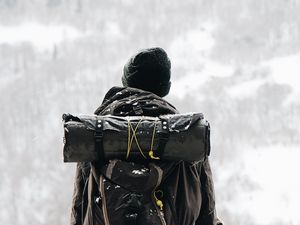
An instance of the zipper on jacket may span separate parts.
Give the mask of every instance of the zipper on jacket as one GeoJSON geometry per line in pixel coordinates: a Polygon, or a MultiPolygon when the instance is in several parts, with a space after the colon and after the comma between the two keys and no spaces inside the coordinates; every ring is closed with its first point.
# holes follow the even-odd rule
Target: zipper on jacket
{"type": "Polygon", "coordinates": [[[104,220],[104,224],[106,225],[110,225],[108,217],[106,202],[105,192],[104,187],[104,180],[102,174],[100,177],[100,182],[99,186],[100,192],[102,199],[102,211],[104,220]]]}
{"type": "Polygon", "coordinates": [[[167,225],[166,221],[165,220],[163,210],[159,209],[156,203],[155,192],[156,188],[160,185],[162,177],[162,172],[161,168],[160,168],[157,166],[153,164],[152,164],[155,169],[157,170],[158,174],[158,180],[156,185],[152,193],[152,194],[151,198],[153,203],[155,207],[159,217],[162,225],[167,225]]]}
{"type": "Polygon", "coordinates": [[[156,204],[156,200],[154,196],[154,194],[155,190],[154,190],[151,197],[152,199],[152,201],[155,207],[158,214],[158,216],[160,219],[162,225],[167,225],[166,221],[165,220],[163,211],[159,209],[157,205],[156,204]]]}

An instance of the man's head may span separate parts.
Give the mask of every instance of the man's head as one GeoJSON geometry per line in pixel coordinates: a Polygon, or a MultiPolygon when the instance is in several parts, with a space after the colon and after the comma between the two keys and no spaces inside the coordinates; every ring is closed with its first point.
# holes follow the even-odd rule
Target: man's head
{"type": "Polygon", "coordinates": [[[122,82],[125,87],[131,87],[138,88],[143,90],[152,92],[157,95],[163,97],[167,95],[169,91],[171,84],[170,79],[171,71],[171,63],[168,57],[166,52],[161,48],[151,48],[145,49],[139,52],[135,55],[131,57],[127,63],[125,64],[122,78],[122,82]]]}

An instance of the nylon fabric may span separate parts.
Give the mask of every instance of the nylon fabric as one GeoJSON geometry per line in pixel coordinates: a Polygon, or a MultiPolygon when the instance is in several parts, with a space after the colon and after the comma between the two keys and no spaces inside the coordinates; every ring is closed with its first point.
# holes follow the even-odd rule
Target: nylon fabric
{"type": "MultiPolygon", "coordinates": [[[[167,225],[223,225],[218,219],[215,212],[214,192],[211,172],[208,159],[202,163],[190,163],[182,161],[170,162],[155,161],[155,166],[159,167],[163,172],[161,181],[156,189],[163,191],[163,213],[167,225]]],[[[136,115],[155,116],[178,113],[174,106],[152,93],[133,88],[125,88],[113,87],[106,95],[101,105],[94,113],[98,115],[103,115],[132,116],[136,115]],[[140,110],[136,110],[137,105],[140,110]]],[[[84,164],[80,163],[77,168],[73,198],[71,225],[104,225],[101,210],[96,203],[95,199],[100,195],[95,188],[85,188],[89,185],[99,185],[94,181],[99,179],[99,175],[104,173],[109,163],[104,167],[96,163],[84,164]],[[89,195],[93,196],[88,201],[89,195]],[[94,182],[86,182],[90,179],[94,182]]],[[[142,201],[144,207],[134,224],[149,225],[151,224],[156,225],[162,224],[153,210],[153,204],[150,200],[151,196],[145,195],[145,199],[141,200],[139,194],[132,195],[125,204],[139,206],[139,204],[132,204],[142,201]],[[150,209],[153,213],[151,216],[150,209]]],[[[110,180],[110,189],[107,185],[104,187],[115,191],[106,191],[106,195],[108,204],[108,214],[111,225],[123,225],[123,213],[117,213],[113,203],[119,200],[119,206],[124,204],[117,195],[115,190],[120,190],[121,188],[116,188],[118,182],[110,180]]],[[[158,177],[150,170],[143,176],[137,178],[145,180],[136,182],[132,179],[136,191],[141,191],[139,185],[147,184],[151,187],[150,183],[157,181],[158,177]]],[[[109,171],[111,178],[115,178],[116,169],[121,167],[128,168],[125,164],[131,162],[121,162],[116,163],[109,171]]],[[[140,172],[143,167],[149,169],[149,163],[140,161],[131,168],[140,172]]],[[[118,179],[127,181],[129,173],[122,177],[119,173],[118,179]]],[[[125,182],[124,182],[124,192],[133,188],[125,182]]]]}

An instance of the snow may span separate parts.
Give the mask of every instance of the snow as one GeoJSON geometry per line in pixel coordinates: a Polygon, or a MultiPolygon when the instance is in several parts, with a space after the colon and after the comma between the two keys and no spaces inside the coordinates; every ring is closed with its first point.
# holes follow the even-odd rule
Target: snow
{"type": "Polygon", "coordinates": [[[300,146],[267,146],[269,147],[251,148],[245,149],[241,154],[238,161],[231,162],[226,169],[228,173],[223,173],[223,177],[217,183],[224,183],[234,174],[240,173],[238,175],[248,180],[252,187],[245,191],[242,181],[235,187],[240,191],[236,191],[233,199],[227,201],[226,206],[232,214],[238,213],[243,217],[247,215],[257,224],[266,225],[270,225],[280,221],[284,224],[289,224],[292,217],[294,222],[300,224],[300,214],[298,213],[300,205],[300,179],[297,171],[300,171],[300,166],[299,162],[300,154],[300,146]],[[238,212],[235,210],[238,205],[238,212]]]}
{"type": "Polygon", "coordinates": [[[299,94],[300,90],[300,51],[299,53],[288,55],[289,56],[276,57],[270,60],[263,62],[262,65],[270,68],[272,76],[275,82],[280,83],[287,84],[293,87],[294,91],[298,92],[299,94]]]}
{"type": "Polygon", "coordinates": [[[193,30],[179,37],[172,42],[169,52],[169,55],[172,61],[173,75],[178,77],[176,81],[172,83],[171,93],[182,99],[184,98],[186,94],[195,91],[212,77],[227,77],[233,74],[233,66],[229,64],[220,63],[214,60],[209,57],[211,51],[215,44],[213,33],[216,28],[216,24],[210,23],[202,24],[202,29],[198,30],[193,30]],[[184,68],[186,72],[183,74],[178,74],[177,70],[181,72],[180,68],[184,68]]]}
{"type": "Polygon", "coordinates": [[[134,170],[133,169],[132,174],[141,175],[142,175],[149,172],[149,169],[145,168],[143,169],[138,170],[134,170]]]}
{"type": "Polygon", "coordinates": [[[46,25],[35,22],[25,22],[21,24],[16,26],[6,26],[0,25],[0,44],[16,45],[21,43],[28,42],[35,47],[40,51],[51,50],[54,45],[66,40],[73,40],[80,37],[82,35],[80,31],[68,25],[46,25]]]}
{"type": "MultiPolygon", "coordinates": [[[[256,90],[262,85],[266,83],[274,83],[288,85],[293,89],[288,101],[290,102],[298,100],[300,95],[300,53],[297,54],[279,57],[263,61],[259,64],[255,66],[244,65],[224,64],[213,60],[209,58],[199,60],[198,65],[201,64],[201,68],[192,68],[186,71],[185,75],[179,77],[172,85],[171,93],[182,99],[185,98],[185,95],[192,92],[197,92],[201,86],[205,84],[210,79],[214,77],[227,77],[234,76],[234,72],[238,67],[243,69],[244,73],[242,75],[248,78],[250,73],[250,79],[246,79],[237,83],[232,86],[228,86],[228,94],[232,97],[242,99],[254,95],[256,90]],[[267,75],[264,78],[260,77],[254,77],[257,72],[267,75]],[[253,76],[251,79],[251,73],[253,76]]],[[[189,67],[182,62],[182,66],[189,67]]],[[[189,60],[181,60],[185,62],[189,60]]]]}
{"type": "Polygon", "coordinates": [[[244,98],[252,95],[256,93],[255,92],[260,86],[266,82],[266,81],[262,79],[258,79],[256,80],[247,80],[243,82],[228,88],[228,93],[231,97],[235,98],[239,98],[243,99],[244,98]]]}

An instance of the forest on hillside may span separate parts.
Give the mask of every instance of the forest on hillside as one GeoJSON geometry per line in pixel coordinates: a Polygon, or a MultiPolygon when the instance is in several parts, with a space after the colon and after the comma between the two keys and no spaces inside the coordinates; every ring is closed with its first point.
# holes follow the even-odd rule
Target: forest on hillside
{"type": "Polygon", "coordinates": [[[241,0],[213,1],[206,0],[194,1],[142,1],[48,0],[0,0],[0,115],[3,121],[0,131],[0,223],[8,225],[61,225],[69,223],[75,164],[64,164],[62,158],[62,139],[63,133],[61,115],[66,112],[77,114],[92,114],[101,103],[104,95],[111,86],[120,86],[123,67],[129,57],[140,49],[155,46],[163,47],[169,54],[172,64],[172,89],[167,99],[182,112],[202,111],[212,126],[212,152],[210,157],[215,183],[218,215],[228,225],[295,225],[300,223],[296,205],[300,200],[300,183],[295,179],[298,166],[300,139],[300,78],[300,2],[296,0],[241,0]]]}

